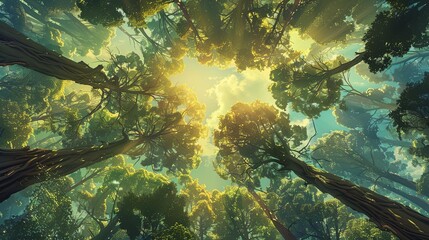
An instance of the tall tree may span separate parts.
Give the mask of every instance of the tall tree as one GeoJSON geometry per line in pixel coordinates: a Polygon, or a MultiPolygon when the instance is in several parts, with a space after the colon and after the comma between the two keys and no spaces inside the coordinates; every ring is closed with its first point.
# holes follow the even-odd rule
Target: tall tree
{"type": "Polygon", "coordinates": [[[337,174],[356,183],[366,186],[369,184],[379,184],[379,186],[400,195],[415,205],[428,212],[429,208],[429,204],[418,195],[417,183],[410,179],[410,176],[404,176],[403,171],[407,169],[405,163],[398,161],[393,161],[395,155],[389,149],[381,146],[381,142],[376,139],[371,139],[360,132],[353,130],[349,132],[341,131],[334,131],[329,134],[322,137],[312,146],[314,150],[311,155],[314,160],[323,168],[329,172],[337,174]],[[398,184],[415,192],[409,195],[406,190],[399,187],[395,189],[394,184],[398,184]]]}
{"type": "Polygon", "coordinates": [[[427,94],[429,87],[429,74],[427,72],[422,80],[423,81],[408,84],[401,94],[397,102],[397,108],[388,115],[393,119],[393,123],[397,130],[400,140],[405,133],[411,135],[413,142],[412,146],[409,148],[409,152],[413,155],[421,158],[423,163],[418,163],[426,169],[418,182],[418,189],[421,193],[428,194],[429,192],[427,185],[428,178],[427,165],[427,159],[429,155],[429,148],[427,144],[429,137],[428,105],[427,100],[427,94]]]}
{"type": "Polygon", "coordinates": [[[168,179],[160,174],[153,173],[143,169],[135,170],[131,164],[114,160],[109,161],[113,163],[109,166],[103,166],[93,166],[93,173],[97,173],[103,168],[103,173],[95,175],[91,174],[77,179],[87,181],[75,187],[74,188],[74,199],[78,204],[78,209],[88,216],[85,220],[84,224],[85,228],[83,231],[95,234],[94,239],[111,239],[120,234],[120,220],[117,212],[118,204],[127,194],[131,193],[136,195],[140,195],[144,194],[149,195],[153,193],[158,187],[169,183],[168,179]],[[95,183],[100,186],[94,187],[95,183]]]}
{"type": "Polygon", "coordinates": [[[109,107],[119,117],[115,124],[109,130],[115,130],[117,134],[106,139],[101,143],[90,146],[56,150],[22,148],[10,150],[2,149],[0,153],[3,160],[0,168],[1,178],[1,200],[8,198],[11,194],[21,190],[28,186],[51,177],[65,176],[79,169],[107,159],[119,154],[127,154],[134,157],[144,157],[141,162],[145,166],[152,166],[159,171],[166,167],[170,172],[185,172],[197,166],[199,162],[198,154],[201,148],[198,143],[198,139],[204,134],[204,128],[201,123],[203,107],[196,102],[196,98],[184,87],[172,87],[165,92],[168,97],[156,102],[152,98],[125,98],[109,107]],[[152,106],[155,102],[158,106],[152,106]]]}
{"type": "MultiPolygon", "coordinates": [[[[128,93],[150,95],[153,89],[147,89],[152,86],[147,84],[147,80],[151,77],[143,74],[146,72],[142,72],[141,75],[121,76],[112,76],[102,70],[103,66],[99,64],[96,68],[92,68],[82,61],[78,63],[66,58],[55,52],[46,48],[23,35],[11,27],[4,23],[0,23],[1,28],[0,35],[1,42],[0,47],[0,66],[19,65],[62,80],[70,80],[80,84],[87,85],[97,89],[108,91],[114,91],[120,93],[128,93]]],[[[121,68],[123,58],[119,59],[112,56],[112,64],[117,68],[121,68]]],[[[136,54],[131,54],[130,58],[136,58],[136,54]]]]}
{"type": "Polygon", "coordinates": [[[251,170],[263,165],[276,165],[285,170],[290,170],[309,184],[313,185],[323,192],[328,193],[349,207],[365,214],[382,229],[386,229],[404,239],[429,239],[429,219],[411,209],[363,187],[358,186],[333,174],[315,168],[294,156],[294,146],[298,146],[305,138],[293,132],[305,131],[296,126],[292,126],[286,114],[278,111],[274,108],[258,102],[250,104],[238,103],[232,107],[231,111],[220,119],[219,129],[215,131],[215,142],[219,149],[220,157],[238,153],[243,156],[246,162],[236,164],[249,164],[251,170]]]}
{"type": "MultiPolygon", "coordinates": [[[[413,131],[417,131],[425,135],[425,133],[429,127],[428,114],[427,94],[429,87],[429,75],[427,72],[421,82],[413,83],[409,83],[406,88],[402,92],[398,101],[397,102],[397,108],[390,113],[389,115],[393,120],[398,132],[400,137],[402,132],[413,131]]],[[[425,143],[420,154],[424,156],[425,143]]]]}
{"type": "Polygon", "coordinates": [[[396,162],[392,163],[388,158],[393,156],[387,151],[375,142],[367,138],[361,133],[357,131],[352,131],[348,132],[342,131],[335,131],[319,139],[317,143],[313,145],[315,150],[312,155],[316,159],[323,159],[319,162],[327,171],[332,172],[340,173],[345,171],[355,176],[359,175],[358,173],[370,172],[378,177],[382,177],[394,182],[401,184],[415,191],[416,189],[416,184],[411,180],[398,174],[400,172],[406,168],[402,162],[396,162]],[[342,166],[336,166],[336,164],[340,165],[342,166]],[[352,173],[356,170],[355,174],[352,173]]]}

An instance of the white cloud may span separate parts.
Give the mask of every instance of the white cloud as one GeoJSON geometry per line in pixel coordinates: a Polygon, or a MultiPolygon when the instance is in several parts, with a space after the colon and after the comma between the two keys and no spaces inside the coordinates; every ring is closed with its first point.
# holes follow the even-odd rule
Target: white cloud
{"type": "Polygon", "coordinates": [[[226,114],[235,103],[240,102],[245,102],[249,103],[257,100],[274,105],[275,102],[271,95],[271,93],[268,89],[271,83],[269,79],[269,70],[262,71],[252,70],[247,70],[239,73],[232,74],[220,80],[212,87],[206,91],[210,99],[215,99],[217,107],[211,112],[206,120],[206,124],[208,127],[210,132],[210,136],[200,142],[203,148],[202,156],[213,156],[217,154],[218,149],[213,144],[213,137],[211,133],[217,127],[220,116],[226,114]]]}
{"type": "Polygon", "coordinates": [[[272,104],[275,102],[271,95],[271,93],[268,89],[271,83],[269,79],[269,70],[260,71],[256,70],[247,70],[240,73],[233,74],[221,80],[213,87],[206,91],[210,96],[216,99],[217,105],[216,110],[211,113],[207,120],[207,125],[212,129],[216,128],[220,116],[228,112],[232,105],[238,102],[245,102],[249,103],[258,100],[272,104]]]}
{"type": "Polygon", "coordinates": [[[306,118],[304,119],[296,120],[291,122],[292,125],[297,125],[303,127],[308,127],[310,123],[310,119],[306,118]]]}

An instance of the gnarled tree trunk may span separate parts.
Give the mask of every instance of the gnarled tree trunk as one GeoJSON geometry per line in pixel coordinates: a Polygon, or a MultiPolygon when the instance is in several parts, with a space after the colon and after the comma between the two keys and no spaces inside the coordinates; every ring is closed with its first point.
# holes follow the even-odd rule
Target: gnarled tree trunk
{"type": "Polygon", "coordinates": [[[276,154],[277,162],[282,165],[285,169],[293,171],[295,174],[310,184],[312,184],[320,190],[333,196],[347,206],[357,211],[365,214],[372,221],[382,229],[388,230],[397,236],[401,239],[414,240],[418,239],[423,240],[429,239],[429,219],[408,207],[389,199],[366,188],[356,185],[333,174],[317,169],[290,155],[276,154]]]}
{"type": "Polygon", "coordinates": [[[400,196],[405,200],[407,200],[415,206],[420,208],[426,212],[427,213],[429,213],[429,202],[426,201],[421,198],[414,195],[409,194],[402,190],[381,181],[376,181],[366,176],[362,176],[361,178],[368,182],[393,193],[400,196]]]}
{"type": "Polygon", "coordinates": [[[52,76],[62,80],[71,80],[77,83],[91,86],[98,89],[107,88],[116,88],[116,86],[110,86],[107,76],[102,71],[102,66],[100,65],[93,69],[83,62],[78,63],[66,58],[55,52],[44,47],[28,38],[3,22],[0,22],[0,66],[19,65],[31,69],[49,76],[52,76]]]}
{"type": "Polygon", "coordinates": [[[428,213],[429,213],[429,203],[426,201],[418,197],[414,196],[387,184],[381,183],[377,183],[379,186],[400,196],[412,203],[416,206],[420,207],[420,208],[428,213]]]}
{"type": "Polygon", "coordinates": [[[33,184],[44,181],[51,177],[58,177],[67,175],[81,168],[87,167],[93,164],[107,159],[122,153],[126,153],[129,150],[143,143],[145,139],[131,140],[125,138],[119,141],[104,145],[85,148],[65,149],[60,150],[32,149],[27,148],[19,149],[0,149],[0,202],[4,201],[12,194],[17,192],[33,184]]]}

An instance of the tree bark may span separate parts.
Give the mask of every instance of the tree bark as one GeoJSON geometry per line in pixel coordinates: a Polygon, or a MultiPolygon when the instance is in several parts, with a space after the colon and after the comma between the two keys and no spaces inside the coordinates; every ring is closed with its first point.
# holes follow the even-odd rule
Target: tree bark
{"type": "Polygon", "coordinates": [[[277,230],[285,240],[297,240],[297,239],[290,230],[283,225],[278,219],[276,215],[271,211],[262,199],[254,190],[252,187],[247,185],[246,187],[249,192],[253,197],[258,204],[263,210],[266,215],[270,220],[276,228],[277,230]]]}
{"type": "Polygon", "coordinates": [[[96,89],[108,90],[120,93],[138,94],[150,96],[156,95],[150,88],[146,89],[137,82],[137,79],[130,84],[124,84],[120,82],[116,76],[109,79],[103,71],[103,66],[99,64],[96,68],[92,68],[83,62],[75,62],[31,40],[11,27],[4,23],[0,22],[0,66],[19,65],[36,71],[49,76],[55,77],[61,80],[70,80],[76,83],[90,86],[96,89]]]}
{"type": "Polygon", "coordinates": [[[17,192],[33,184],[47,180],[47,178],[64,176],[73,172],[81,168],[87,167],[93,164],[107,159],[119,154],[124,153],[133,148],[141,144],[145,141],[143,138],[136,140],[131,140],[124,138],[122,140],[104,145],[85,148],[65,149],[60,150],[32,149],[27,148],[19,149],[0,149],[0,202],[4,201],[12,194],[17,192]]]}
{"type": "Polygon", "coordinates": [[[381,183],[383,182],[378,182],[377,185],[400,196],[414,204],[414,205],[419,207],[427,213],[429,213],[429,203],[424,200],[420,198],[407,193],[403,191],[393,187],[387,184],[381,183]]]}
{"type": "Polygon", "coordinates": [[[376,181],[366,176],[362,176],[361,178],[370,183],[380,187],[397,195],[402,197],[403,199],[407,200],[412,203],[417,207],[418,207],[423,210],[427,213],[429,213],[429,203],[421,198],[413,195],[409,194],[402,190],[394,187],[389,184],[385,183],[381,181],[376,181]]]}
{"type": "Polygon", "coordinates": [[[429,219],[410,208],[389,199],[366,188],[358,186],[333,174],[317,169],[290,155],[276,154],[277,162],[282,165],[284,169],[293,171],[298,176],[310,184],[312,184],[320,190],[333,196],[347,206],[359,212],[363,213],[380,228],[390,231],[401,239],[414,240],[425,240],[429,239],[429,219]]]}
{"type": "Polygon", "coordinates": [[[0,66],[19,65],[31,69],[49,76],[52,76],[62,80],[70,80],[80,84],[89,85],[96,89],[109,88],[118,88],[114,85],[110,86],[108,79],[102,70],[102,66],[100,65],[93,69],[83,62],[78,63],[66,58],[55,52],[46,48],[39,44],[31,40],[8,25],[0,21],[0,66]]]}

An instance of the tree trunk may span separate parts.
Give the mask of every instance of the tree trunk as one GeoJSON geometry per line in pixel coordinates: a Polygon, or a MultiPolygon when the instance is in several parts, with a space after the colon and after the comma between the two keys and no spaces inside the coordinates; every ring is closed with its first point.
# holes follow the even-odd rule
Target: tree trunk
{"type": "Polygon", "coordinates": [[[375,109],[383,109],[391,111],[395,110],[397,107],[396,103],[387,103],[373,99],[370,98],[372,97],[361,95],[363,94],[347,94],[343,99],[345,102],[347,106],[360,108],[364,109],[368,111],[375,109]]]}
{"type": "Polygon", "coordinates": [[[49,76],[52,76],[62,80],[71,80],[77,83],[91,86],[97,89],[108,88],[115,88],[115,86],[110,86],[107,76],[102,71],[102,66],[100,65],[95,68],[91,68],[86,64],[82,62],[78,63],[64,57],[53,51],[48,49],[37,43],[31,40],[8,25],[4,23],[0,22],[0,66],[19,65],[31,69],[49,76]]]}
{"type": "Polygon", "coordinates": [[[191,17],[188,12],[186,7],[182,1],[183,0],[173,0],[174,4],[175,2],[177,6],[178,6],[190,28],[191,28],[194,33],[195,37],[200,41],[202,41],[202,40],[196,27],[193,22],[191,17]]]}
{"type": "Polygon", "coordinates": [[[278,219],[276,215],[271,211],[262,199],[254,190],[252,187],[247,185],[246,187],[258,204],[263,210],[266,215],[271,221],[276,228],[277,230],[285,240],[297,240],[297,239],[290,230],[283,225],[278,219]]]}
{"type": "MultiPolygon", "coordinates": [[[[279,33],[279,35],[275,38],[274,43],[271,47],[271,55],[273,55],[273,54],[280,42],[287,28],[290,27],[290,23],[292,20],[295,13],[298,9],[302,2],[301,0],[295,0],[293,5],[289,8],[285,10],[287,12],[285,13],[281,13],[285,15],[282,28],[279,33]]],[[[273,25],[273,30],[270,34],[274,32],[275,25],[274,27],[273,25]]]]}
{"type": "Polygon", "coordinates": [[[89,148],[62,149],[57,151],[42,149],[31,149],[27,148],[19,149],[0,149],[0,202],[4,201],[12,194],[17,192],[33,184],[41,182],[50,178],[64,176],[73,172],[81,168],[87,167],[93,164],[107,159],[119,154],[124,153],[133,148],[143,143],[145,139],[131,140],[125,139],[105,145],[88,147],[89,148]]]}
{"type": "Polygon", "coordinates": [[[119,220],[119,219],[118,215],[115,215],[104,228],[100,230],[100,231],[97,235],[92,238],[92,240],[108,240],[112,239],[114,235],[120,228],[118,224],[119,220]]]}
{"type": "Polygon", "coordinates": [[[392,63],[391,66],[403,64],[405,65],[406,63],[416,61],[417,59],[421,59],[422,60],[428,57],[429,57],[429,51],[424,51],[422,52],[418,52],[409,56],[403,60],[396,62],[392,63]]]}
{"type": "Polygon", "coordinates": [[[417,207],[418,207],[428,213],[429,213],[429,203],[419,197],[409,194],[402,190],[396,188],[392,186],[381,181],[376,181],[366,176],[361,176],[362,179],[380,187],[397,195],[402,197],[403,199],[407,200],[412,203],[417,207]]]}
{"type": "Polygon", "coordinates": [[[65,192],[68,192],[78,187],[86,182],[91,179],[95,177],[106,169],[103,168],[101,168],[94,171],[94,172],[78,181],[71,186],[67,188],[65,192]]]}
{"type": "Polygon", "coordinates": [[[407,179],[394,173],[388,172],[383,172],[379,173],[380,176],[389,180],[395,182],[404,186],[416,192],[417,192],[417,185],[414,181],[410,180],[407,179]]]}
{"type": "Polygon", "coordinates": [[[401,190],[395,188],[387,184],[381,183],[383,182],[378,182],[377,185],[400,196],[414,204],[414,205],[419,207],[427,213],[429,213],[429,203],[424,200],[420,198],[407,193],[401,190]]]}
{"type": "Polygon", "coordinates": [[[323,74],[324,77],[329,77],[343,72],[348,70],[359,63],[363,61],[364,55],[364,53],[359,53],[355,58],[332,69],[325,71],[323,74]]]}
{"type": "Polygon", "coordinates": [[[425,240],[429,239],[429,219],[415,211],[411,209],[374,192],[366,188],[358,186],[333,174],[331,174],[315,168],[296,158],[290,155],[276,154],[275,156],[279,159],[277,163],[282,165],[285,169],[293,171],[295,174],[310,184],[312,184],[320,190],[333,196],[347,206],[359,212],[363,213],[380,228],[390,231],[401,239],[414,240],[425,240]]]}

